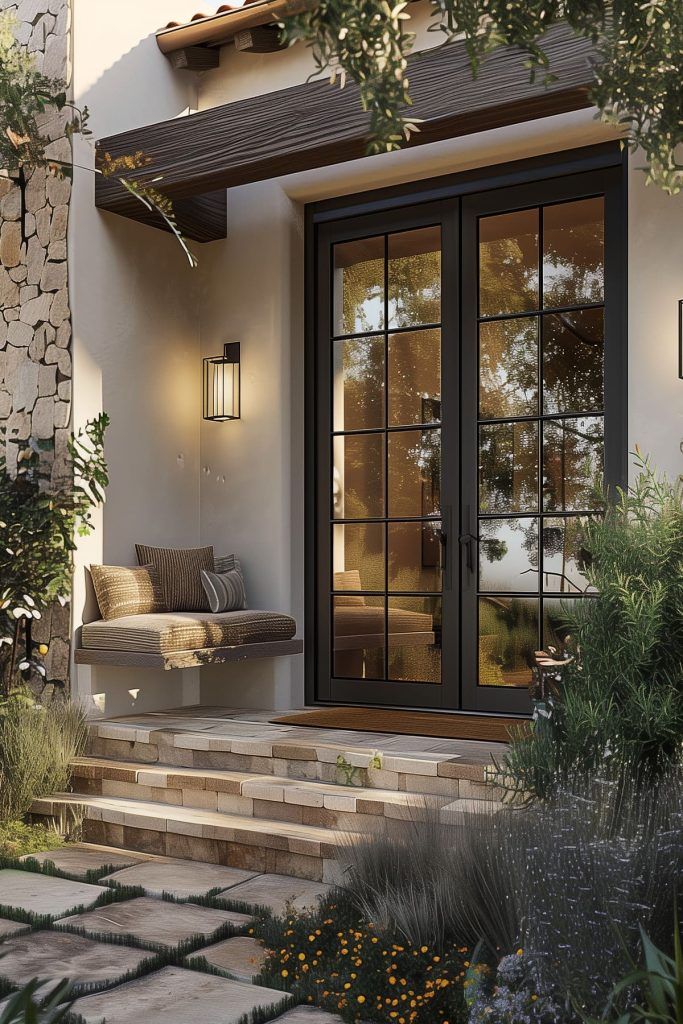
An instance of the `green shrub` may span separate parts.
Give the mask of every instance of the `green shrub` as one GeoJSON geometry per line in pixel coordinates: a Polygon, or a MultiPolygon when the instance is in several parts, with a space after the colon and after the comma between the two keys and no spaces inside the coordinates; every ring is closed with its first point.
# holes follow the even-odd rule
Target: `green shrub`
{"type": "Polygon", "coordinates": [[[70,764],[74,758],[83,752],[87,735],[87,724],[83,711],[71,703],[53,703],[48,709],[37,704],[24,694],[15,693],[0,704],[0,820],[5,821],[22,818],[29,810],[35,797],[66,789],[70,779],[70,764]]]}
{"type": "Polygon", "coordinates": [[[19,858],[23,856],[61,847],[64,841],[60,834],[53,829],[41,824],[28,824],[22,821],[8,821],[0,823],[0,856],[8,858],[19,858]]]}
{"type": "Polygon", "coordinates": [[[261,936],[272,950],[259,981],[278,988],[287,987],[301,1002],[318,1004],[348,1022],[369,1021],[385,1024],[464,1024],[467,1015],[461,986],[465,976],[468,950],[464,947],[449,946],[439,949],[425,945],[414,946],[398,935],[380,934],[373,924],[363,919],[348,894],[341,890],[326,897],[314,911],[268,921],[260,925],[261,936]]]}
{"type": "Polygon", "coordinates": [[[517,734],[503,763],[503,770],[517,788],[546,799],[557,785],[579,774],[590,775],[607,765],[620,766],[626,776],[666,772],[672,764],[680,763],[683,746],[683,488],[656,474],[647,460],[638,459],[638,473],[632,487],[607,506],[604,516],[589,519],[584,527],[583,546],[588,553],[587,578],[598,594],[566,605],[566,616],[570,635],[566,650],[574,659],[560,671],[558,679],[530,734],[517,734]]]}

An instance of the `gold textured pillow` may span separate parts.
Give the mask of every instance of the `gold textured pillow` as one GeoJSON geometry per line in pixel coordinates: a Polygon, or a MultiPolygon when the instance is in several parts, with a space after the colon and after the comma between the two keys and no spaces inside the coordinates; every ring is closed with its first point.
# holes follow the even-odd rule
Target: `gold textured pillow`
{"type": "Polygon", "coordinates": [[[156,567],[150,564],[138,567],[130,567],[99,565],[90,565],[90,571],[102,619],[108,620],[130,615],[159,613],[167,610],[160,576],[156,567]]]}
{"type": "Polygon", "coordinates": [[[208,547],[189,549],[157,548],[136,543],[136,554],[140,565],[154,565],[159,573],[168,611],[210,611],[210,606],[201,581],[201,570],[214,571],[214,550],[212,546],[208,547]]]}

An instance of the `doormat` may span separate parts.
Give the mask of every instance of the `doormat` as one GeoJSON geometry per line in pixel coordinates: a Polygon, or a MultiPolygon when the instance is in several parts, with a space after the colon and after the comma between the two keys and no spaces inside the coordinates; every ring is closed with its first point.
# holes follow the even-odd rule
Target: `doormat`
{"type": "Polygon", "coordinates": [[[427,736],[439,738],[474,740],[505,743],[509,741],[509,731],[516,726],[528,727],[528,720],[518,718],[435,713],[362,707],[342,707],[317,708],[272,719],[272,724],[280,724],[371,732],[427,736]]]}

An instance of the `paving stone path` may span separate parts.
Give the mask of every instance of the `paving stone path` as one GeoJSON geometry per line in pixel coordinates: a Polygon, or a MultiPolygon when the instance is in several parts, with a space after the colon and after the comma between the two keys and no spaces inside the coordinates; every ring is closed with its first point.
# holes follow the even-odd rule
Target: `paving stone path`
{"type": "Polygon", "coordinates": [[[203,905],[206,895],[215,895],[244,907],[266,907],[279,914],[286,906],[309,907],[329,888],[324,884],[208,864],[142,855],[83,843],[36,856],[40,864],[51,862],[70,879],[28,870],[0,869],[0,907],[8,908],[0,919],[0,978],[17,987],[36,977],[51,985],[67,976],[77,988],[74,1010],[89,1024],[186,1024],[195,1020],[207,1024],[235,1024],[252,1011],[266,1012],[274,1024],[340,1024],[340,1018],[313,1007],[301,1006],[283,1012],[287,994],[254,983],[267,955],[258,941],[247,934],[251,914],[203,905]],[[182,949],[184,956],[171,964],[163,963],[163,953],[182,949]],[[9,919],[23,913],[40,916],[33,924],[9,919]]]}

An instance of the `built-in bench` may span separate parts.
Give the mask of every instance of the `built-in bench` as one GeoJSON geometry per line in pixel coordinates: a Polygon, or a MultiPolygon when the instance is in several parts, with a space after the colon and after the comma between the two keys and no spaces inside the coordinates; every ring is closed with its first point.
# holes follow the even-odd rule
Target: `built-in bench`
{"type": "Polygon", "coordinates": [[[244,610],[216,614],[205,612],[181,612],[132,615],[108,620],[99,619],[85,624],[78,630],[75,654],[75,664],[144,668],[185,669],[216,664],[299,654],[303,652],[303,641],[295,637],[297,623],[288,615],[267,611],[244,610]]]}

